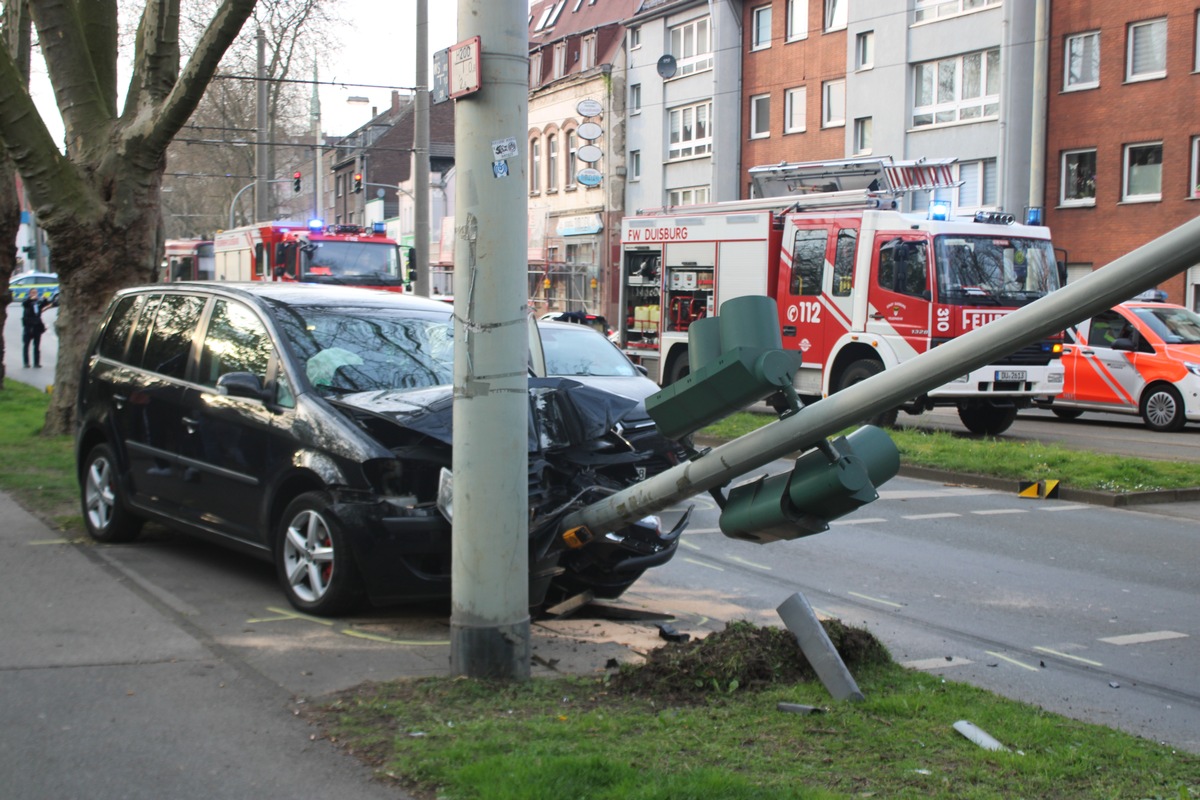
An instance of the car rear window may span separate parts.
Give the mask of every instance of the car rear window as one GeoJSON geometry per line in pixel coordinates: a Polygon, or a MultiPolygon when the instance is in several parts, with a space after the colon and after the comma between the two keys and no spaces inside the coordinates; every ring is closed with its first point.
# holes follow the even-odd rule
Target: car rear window
{"type": "Polygon", "coordinates": [[[119,361],[124,358],[126,345],[131,329],[139,311],[144,304],[146,299],[145,295],[135,295],[123,298],[119,301],[99,344],[98,351],[101,356],[119,361]]]}
{"type": "Polygon", "coordinates": [[[185,377],[194,334],[205,302],[201,297],[189,295],[165,295],[157,310],[153,327],[142,361],[142,367],[169,377],[181,379],[185,377]]]}

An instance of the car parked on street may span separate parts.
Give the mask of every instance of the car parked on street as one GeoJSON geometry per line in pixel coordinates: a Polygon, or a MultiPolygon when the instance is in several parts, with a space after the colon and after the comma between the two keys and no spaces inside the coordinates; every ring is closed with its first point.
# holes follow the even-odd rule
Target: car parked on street
{"type": "MultiPolygon", "coordinates": [[[[88,534],[101,543],[133,540],[145,520],[153,520],[274,562],[281,586],[292,605],[311,614],[347,613],[365,599],[377,604],[450,596],[451,522],[438,498],[442,470],[452,467],[453,309],[439,301],[372,290],[299,283],[182,283],[135,287],[118,292],[88,348],[78,399],[77,464],[88,534]]],[[[646,570],[672,558],[682,526],[664,535],[654,517],[589,540],[559,535],[559,521],[570,513],[677,461],[675,445],[656,435],[631,436],[625,426],[641,402],[571,378],[546,376],[536,327],[531,324],[529,467],[530,604],[538,606],[588,592],[599,598],[617,597],[646,570]]]]}
{"type": "Polygon", "coordinates": [[[36,272],[26,272],[12,277],[9,282],[9,289],[12,295],[12,302],[23,302],[32,289],[37,289],[41,297],[48,299],[51,305],[57,302],[60,289],[58,276],[52,273],[36,272]]]}
{"type": "Polygon", "coordinates": [[[1189,421],[1200,421],[1200,316],[1185,307],[1161,302],[1126,302],[1103,312],[1068,330],[1062,357],[1064,385],[1061,395],[1037,401],[1062,419],[1073,419],[1088,411],[1140,415],[1145,425],[1155,431],[1178,431],[1189,421]]]}

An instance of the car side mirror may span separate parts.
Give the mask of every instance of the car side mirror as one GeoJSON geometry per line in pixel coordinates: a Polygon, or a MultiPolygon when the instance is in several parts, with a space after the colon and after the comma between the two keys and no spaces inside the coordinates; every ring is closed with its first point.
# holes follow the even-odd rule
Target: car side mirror
{"type": "Polygon", "coordinates": [[[266,402],[270,399],[257,375],[247,372],[232,372],[221,375],[217,380],[216,386],[220,394],[235,397],[254,399],[266,402]]]}

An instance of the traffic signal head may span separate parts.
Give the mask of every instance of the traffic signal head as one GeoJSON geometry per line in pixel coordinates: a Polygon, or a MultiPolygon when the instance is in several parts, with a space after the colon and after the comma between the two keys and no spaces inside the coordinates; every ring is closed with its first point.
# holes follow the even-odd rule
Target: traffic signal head
{"type": "Polygon", "coordinates": [[[301,192],[301,186],[302,174],[299,170],[293,173],[293,189],[295,193],[301,192]]]}
{"type": "Polygon", "coordinates": [[[764,296],[744,296],[731,299],[722,305],[719,316],[700,319],[688,326],[690,374],[646,399],[646,409],[664,436],[677,439],[780,391],[794,399],[793,378],[801,362],[800,353],[783,350],[774,299],[764,296]]]}
{"type": "Polygon", "coordinates": [[[845,515],[878,498],[876,487],[895,476],[899,469],[899,451],[887,432],[872,426],[863,426],[847,437],[842,437],[802,454],[791,471],[764,477],[729,490],[718,524],[725,536],[762,543],[797,538],[828,530],[828,521],[845,515]]]}
{"type": "Polygon", "coordinates": [[[353,190],[356,194],[363,190],[363,178],[362,173],[354,173],[353,178],[353,190]]]}

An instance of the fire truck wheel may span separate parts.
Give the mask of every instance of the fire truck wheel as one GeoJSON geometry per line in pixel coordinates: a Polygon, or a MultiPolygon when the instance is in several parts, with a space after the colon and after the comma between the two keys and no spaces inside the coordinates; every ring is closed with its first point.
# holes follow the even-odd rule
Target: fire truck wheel
{"type": "Polygon", "coordinates": [[[667,372],[667,385],[675,383],[690,374],[689,360],[686,352],[676,355],[671,362],[667,372]]]}
{"type": "MultiPolygon", "coordinates": [[[[850,364],[842,374],[836,390],[840,391],[883,371],[884,367],[882,363],[874,359],[861,359],[850,364]]],[[[863,420],[864,424],[869,424],[884,428],[892,428],[896,425],[899,409],[890,409],[863,420]]]]}
{"type": "Polygon", "coordinates": [[[1140,412],[1146,426],[1153,430],[1163,432],[1172,432],[1180,430],[1186,422],[1183,401],[1177,390],[1166,384],[1160,384],[1150,388],[1141,399],[1140,412]]]}
{"type": "Polygon", "coordinates": [[[995,436],[1007,430],[1015,420],[1017,415],[1017,409],[1013,406],[995,406],[984,403],[961,405],[959,411],[960,420],[969,431],[974,434],[995,436]]]}

